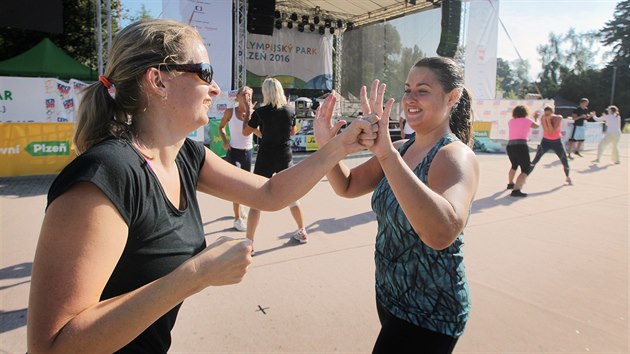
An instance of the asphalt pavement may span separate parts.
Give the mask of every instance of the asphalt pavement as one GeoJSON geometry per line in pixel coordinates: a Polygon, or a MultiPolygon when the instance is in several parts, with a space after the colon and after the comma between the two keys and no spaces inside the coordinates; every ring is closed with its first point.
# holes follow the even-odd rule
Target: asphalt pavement
{"type": "MultiPolygon", "coordinates": [[[[472,298],[472,311],[468,325],[454,353],[629,353],[629,198],[630,134],[624,134],[621,143],[621,165],[612,164],[608,150],[600,164],[594,164],[595,151],[587,151],[570,162],[574,186],[565,185],[561,164],[552,152],[545,155],[523,189],[530,196],[513,199],[505,189],[509,164],[506,154],[477,154],[481,168],[481,181],[464,238],[465,260],[472,298]]],[[[256,238],[256,256],[244,281],[238,285],[208,288],[185,301],[173,333],[172,353],[369,353],[379,330],[374,297],[374,244],[376,221],[370,206],[370,195],[354,199],[344,199],[335,195],[324,178],[301,200],[310,241],[302,246],[290,238],[296,227],[288,210],[262,214],[256,238]]],[[[54,176],[0,178],[0,353],[24,353],[26,349],[26,313],[32,261],[45,207],[47,189],[54,176]]],[[[220,236],[244,237],[244,233],[232,229],[232,203],[202,194],[199,199],[208,242],[220,236]]],[[[368,152],[345,159],[348,165],[356,165],[370,157],[368,152]]],[[[305,155],[297,154],[296,162],[305,155]]]]}

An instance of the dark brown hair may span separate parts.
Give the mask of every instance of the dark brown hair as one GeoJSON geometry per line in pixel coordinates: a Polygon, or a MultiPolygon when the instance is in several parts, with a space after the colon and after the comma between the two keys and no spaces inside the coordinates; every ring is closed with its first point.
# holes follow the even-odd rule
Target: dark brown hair
{"type": "Polygon", "coordinates": [[[512,112],[512,116],[515,118],[523,118],[528,116],[529,114],[529,108],[523,105],[518,105],[516,106],[515,106],[512,112]]]}
{"type": "Polygon", "coordinates": [[[472,111],[472,98],[469,92],[464,85],[464,77],[462,68],[456,62],[449,58],[441,57],[428,57],[422,59],[415,64],[414,67],[424,67],[429,69],[433,72],[444,91],[448,93],[455,89],[461,92],[459,100],[452,108],[450,113],[449,126],[452,132],[465,144],[470,145],[473,137],[472,120],[473,116],[472,111]]]}

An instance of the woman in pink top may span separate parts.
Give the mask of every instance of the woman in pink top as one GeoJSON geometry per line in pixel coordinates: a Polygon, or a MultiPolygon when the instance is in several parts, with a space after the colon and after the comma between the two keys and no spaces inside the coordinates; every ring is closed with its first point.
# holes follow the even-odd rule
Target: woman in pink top
{"type": "Polygon", "coordinates": [[[562,142],[561,124],[563,117],[560,115],[553,114],[554,110],[552,106],[545,106],[543,115],[541,119],[541,123],[543,130],[543,138],[538,148],[530,170],[530,174],[544,153],[551,149],[556,153],[563,165],[567,184],[571,185],[572,182],[569,176],[569,166],[566,152],[562,142]]]}
{"type": "Polygon", "coordinates": [[[528,119],[529,111],[525,105],[517,105],[513,110],[513,118],[508,121],[509,133],[509,140],[507,146],[507,153],[511,163],[511,167],[508,173],[508,182],[507,189],[513,189],[510,196],[517,197],[526,197],[527,193],[522,193],[520,188],[524,185],[530,171],[530,161],[529,148],[527,144],[531,128],[537,128],[538,113],[534,115],[534,120],[528,119]],[[520,167],[521,172],[514,183],[514,179],[518,167],[520,167]]]}

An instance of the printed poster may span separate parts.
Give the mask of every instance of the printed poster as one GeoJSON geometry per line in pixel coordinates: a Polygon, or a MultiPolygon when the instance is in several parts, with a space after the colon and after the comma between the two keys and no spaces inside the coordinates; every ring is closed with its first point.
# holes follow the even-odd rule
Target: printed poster
{"type": "Polygon", "coordinates": [[[268,77],[273,77],[279,80],[285,88],[332,90],[332,77],[333,35],[328,33],[324,34],[300,32],[295,29],[283,28],[279,30],[274,28],[273,36],[260,35],[249,33],[247,37],[246,53],[247,67],[247,84],[252,87],[261,87],[263,81],[268,77]]]}

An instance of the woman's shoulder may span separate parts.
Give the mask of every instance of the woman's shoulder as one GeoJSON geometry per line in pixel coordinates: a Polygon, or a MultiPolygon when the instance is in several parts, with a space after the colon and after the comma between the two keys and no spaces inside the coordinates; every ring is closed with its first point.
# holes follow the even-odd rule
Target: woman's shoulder
{"type": "Polygon", "coordinates": [[[469,145],[467,145],[459,139],[455,139],[448,143],[442,146],[436,154],[435,159],[445,159],[454,162],[463,162],[471,160],[477,161],[476,155],[469,145]]]}

